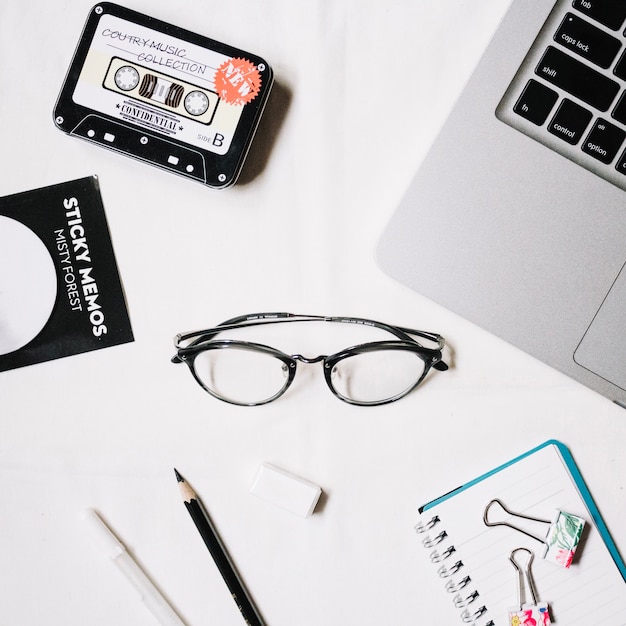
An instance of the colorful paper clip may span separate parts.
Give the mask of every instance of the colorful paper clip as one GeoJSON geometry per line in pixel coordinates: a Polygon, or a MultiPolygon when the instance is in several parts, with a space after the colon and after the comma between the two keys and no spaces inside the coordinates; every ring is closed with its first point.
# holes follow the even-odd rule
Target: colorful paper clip
{"type": "Polygon", "coordinates": [[[493,499],[485,508],[483,519],[486,526],[496,526],[500,525],[507,526],[524,534],[544,544],[546,548],[542,558],[567,568],[569,568],[572,563],[576,549],[580,542],[585,524],[583,519],[575,515],[562,511],[557,511],[552,521],[546,520],[512,512],[499,499],[493,499]],[[549,525],[546,537],[543,539],[521,528],[515,526],[505,521],[489,521],[488,516],[490,508],[495,504],[499,505],[508,515],[549,525]]]}
{"type": "Polygon", "coordinates": [[[528,625],[537,626],[551,626],[551,621],[547,603],[537,601],[537,594],[531,574],[531,566],[534,556],[533,552],[525,548],[517,548],[511,552],[509,559],[517,571],[518,577],[518,604],[513,608],[509,609],[508,618],[508,622],[509,626],[524,626],[528,625]],[[516,552],[525,552],[529,555],[526,564],[522,569],[515,559],[516,552]],[[530,593],[532,603],[528,602],[526,588],[530,593]]]}

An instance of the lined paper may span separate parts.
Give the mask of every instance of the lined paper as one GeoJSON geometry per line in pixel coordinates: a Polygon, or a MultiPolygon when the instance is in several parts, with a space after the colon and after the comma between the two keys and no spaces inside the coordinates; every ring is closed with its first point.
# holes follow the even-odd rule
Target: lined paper
{"type": "MultiPolygon", "coordinates": [[[[518,574],[508,557],[513,549],[523,547],[533,551],[532,574],[539,600],[548,603],[554,625],[573,626],[626,626],[626,582],[622,573],[625,564],[616,561],[604,538],[605,530],[593,502],[585,498],[586,488],[578,485],[567,465],[558,443],[548,442],[536,450],[448,495],[421,507],[420,522],[425,525],[436,515],[441,521],[417,536],[422,540],[435,537],[445,530],[447,536],[434,547],[425,547],[426,558],[447,555],[441,562],[432,563],[433,575],[442,575],[443,603],[448,605],[451,616],[456,614],[460,623],[474,623],[478,626],[507,626],[507,611],[516,605],[518,596],[518,574]],[[581,516],[587,524],[570,569],[542,559],[546,545],[505,526],[487,527],[483,522],[484,509],[495,498],[500,499],[511,511],[551,521],[557,509],[581,516]],[[472,579],[463,589],[446,593],[445,585],[449,581],[457,583],[468,576],[472,579]],[[455,575],[445,577],[445,569],[452,569],[459,568],[455,575]],[[483,606],[486,610],[478,618],[471,619],[483,606]],[[454,606],[458,604],[468,601],[467,606],[454,606]],[[474,600],[472,592],[479,592],[474,600]]],[[[504,520],[531,532],[541,538],[545,537],[549,525],[510,517],[496,509],[490,519],[504,520]]],[[[446,623],[456,624],[452,618],[446,623]]]]}

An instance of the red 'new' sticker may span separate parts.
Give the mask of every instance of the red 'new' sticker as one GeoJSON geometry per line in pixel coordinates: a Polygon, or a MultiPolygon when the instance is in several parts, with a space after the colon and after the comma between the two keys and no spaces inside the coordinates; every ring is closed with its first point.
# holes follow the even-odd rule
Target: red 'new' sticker
{"type": "Polygon", "coordinates": [[[221,64],[216,71],[215,82],[216,89],[221,99],[227,103],[243,105],[252,101],[258,95],[261,84],[261,76],[259,71],[256,66],[246,59],[236,58],[232,58],[221,64]]]}

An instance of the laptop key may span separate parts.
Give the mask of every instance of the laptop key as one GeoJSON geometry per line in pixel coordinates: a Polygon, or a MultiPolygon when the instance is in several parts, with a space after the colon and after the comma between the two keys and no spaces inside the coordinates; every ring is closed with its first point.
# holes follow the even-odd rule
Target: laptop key
{"type": "Polygon", "coordinates": [[[564,99],[557,110],[555,115],[548,126],[549,132],[570,144],[574,145],[578,143],[587,127],[593,116],[590,111],[568,99],[564,99]]]}
{"type": "Polygon", "coordinates": [[[609,28],[615,31],[619,30],[626,18],[626,2],[623,0],[574,0],[573,7],[588,16],[609,28]]]}
{"type": "Polygon", "coordinates": [[[544,123],[558,98],[558,94],[556,92],[537,81],[531,79],[527,84],[513,109],[519,115],[539,126],[544,123]]]}
{"type": "Polygon", "coordinates": [[[619,83],[608,78],[594,69],[552,46],[548,47],[535,70],[535,74],[540,77],[601,111],[607,111],[620,89],[619,83]]]}
{"type": "Polygon", "coordinates": [[[612,117],[623,124],[626,124],[626,91],[621,96],[619,101],[612,113],[612,117]]]}
{"type": "Polygon", "coordinates": [[[625,51],[615,66],[613,71],[616,76],[622,80],[626,80],[626,51],[625,51]]]}
{"type": "Polygon", "coordinates": [[[567,13],[554,36],[554,40],[561,45],[602,68],[608,69],[616,57],[622,45],[620,40],[597,27],[571,13],[567,13]]]}
{"type": "Polygon", "coordinates": [[[593,157],[606,164],[611,163],[620,148],[626,137],[626,133],[620,128],[612,124],[601,118],[599,118],[595,123],[592,129],[582,145],[582,150],[593,157]]]}
{"type": "Polygon", "coordinates": [[[623,175],[626,175],[626,151],[624,151],[616,164],[616,170],[623,175]]]}

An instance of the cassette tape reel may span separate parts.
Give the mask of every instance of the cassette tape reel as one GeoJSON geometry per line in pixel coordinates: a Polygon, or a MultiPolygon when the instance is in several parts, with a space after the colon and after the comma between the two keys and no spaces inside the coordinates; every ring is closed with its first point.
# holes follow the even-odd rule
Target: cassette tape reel
{"type": "Polygon", "coordinates": [[[215,188],[224,188],[233,184],[239,175],[272,86],[273,73],[267,62],[257,56],[157,20],[112,3],[105,2],[94,7],[90,13],[54,109],[55,125],[64,132],[215,188]]]}

